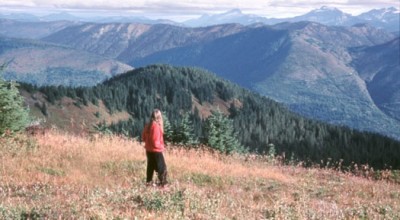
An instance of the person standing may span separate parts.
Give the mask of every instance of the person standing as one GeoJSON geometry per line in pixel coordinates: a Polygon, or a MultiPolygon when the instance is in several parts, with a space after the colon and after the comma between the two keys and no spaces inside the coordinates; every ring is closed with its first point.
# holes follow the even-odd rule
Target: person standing
{"type": "Polygon", "coordinates": [[[163,131],[163,120],[161,111],[158,109],[154,109],[151,115],[150,121],[145,127],[142,133],[142,140],[144,141],[145,145],[147,161],[146,180],[146,185],[150,186],[152,183],[154,171],[158,172],[157,173],[159,182],[158,185],[164,187],[167,183],[167,168],[163,154],[165,148],[164,144],[163,131]]]}

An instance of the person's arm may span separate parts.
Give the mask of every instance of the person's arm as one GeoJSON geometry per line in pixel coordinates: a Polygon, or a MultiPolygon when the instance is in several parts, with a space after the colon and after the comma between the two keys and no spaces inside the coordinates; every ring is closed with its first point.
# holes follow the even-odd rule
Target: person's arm
{"type": "Polygon", "coordinates": [[[154,145],[155,149],[160,150],[162,151],[164,148],[163,138],[163,134],[159,126],[159,125],[156,124],[152,126],[152,133],[153,147],[154,145]]]}

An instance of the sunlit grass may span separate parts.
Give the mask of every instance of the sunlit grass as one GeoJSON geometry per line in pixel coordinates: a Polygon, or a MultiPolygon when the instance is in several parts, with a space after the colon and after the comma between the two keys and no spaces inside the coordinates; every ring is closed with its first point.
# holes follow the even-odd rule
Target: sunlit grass
{"type": "Polygon", "coordinates": [[[222,155],[201,149],[188,149],[168,146],[165,156],[169,172],[170,185],[168,190],[144,186],[145,178],[146,160],[143,146],[134,140],[122,137],[94,135],[90,136],[81,136],[65,134],[59,131],[48,131],[44,135],[40,134],[33,137],[22,135],[0,139],[0,219],[60,219],[139,219],[400,219],[400,185],[390,182],[372,180],[328,169],[306,168],[295,166],[276,165],[265,158],[257,158],[234,155],[230,156],[222,155]]]}

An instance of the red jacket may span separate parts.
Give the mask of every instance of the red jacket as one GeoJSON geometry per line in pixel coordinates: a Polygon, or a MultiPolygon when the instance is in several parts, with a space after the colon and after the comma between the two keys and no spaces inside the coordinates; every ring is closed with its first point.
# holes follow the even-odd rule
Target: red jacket
{"type": "Polygon", "coordinates": [[[142,134],[142,139],[145,143],[145,147],[146,151],[151,152],[163,152],[164,150],[164,145],[163,134],[162,130],[158,124],[154,122],[153,122],[149,125],[148,123],[145,127],[142,134]],[[152,127],[149,129],[148,125],[152,127]]]}

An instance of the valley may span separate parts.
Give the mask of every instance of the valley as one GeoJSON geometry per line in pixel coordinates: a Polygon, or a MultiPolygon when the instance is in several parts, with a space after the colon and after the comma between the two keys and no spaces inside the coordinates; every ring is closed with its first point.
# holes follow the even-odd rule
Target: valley
{"type": "MultiPolygon", "coordinates": [[[[30,26],[36,27],[37,35],[19,31],[18,26],[28,31],[26,21],[1,20],[5,31],[10,37],[33,38],[38,42],[13,38],[3,38],[2,55],[1,62],[10,62],[8,73],[3,74],[6,79],[33,83],[37,85],[54,85],[91,86],[129,70],[157,63],[163,63],[180,66],[193,66],[206,69],[224,78],[285,105],[290,109],[304,116],[341,126],[347,126],[359,130],[379,133],[400,140],[400,127],[398,105],[399,80],[398,73],[398,36],[395,29],[381,28],[396,21],[396,8],[373,10],[356,17],[344,13],[334,8],[322,7],[304,15],[284,20],[259,20],[255,17],[247,17],[237,9],[220,15],[224,23],[210,26],[191,27],[170,23],[98,22],[77,21],[73,19],[69,21],[31,21],[30,26]],[[245,24],[240,21],[245,18],[252,18],[256,20],[245,24]],[[237,18],[236,23],[226,24],[228,18],[237,18]],[[8,45],[11,41],[20,46],[10,49],[8,45]]],[[[218,15],[211,20],[218,20],[218,15]]]]}

